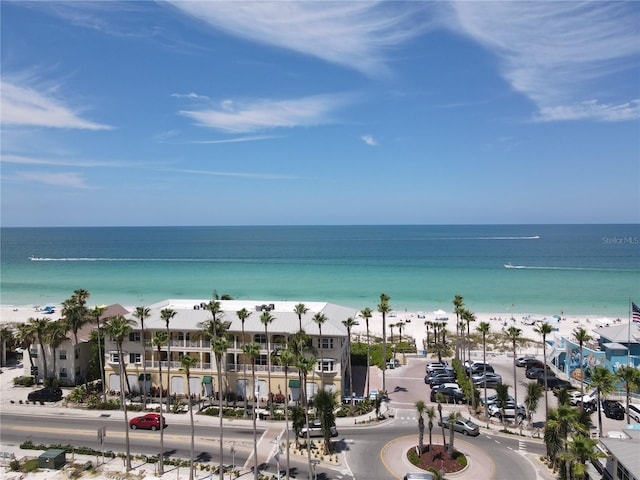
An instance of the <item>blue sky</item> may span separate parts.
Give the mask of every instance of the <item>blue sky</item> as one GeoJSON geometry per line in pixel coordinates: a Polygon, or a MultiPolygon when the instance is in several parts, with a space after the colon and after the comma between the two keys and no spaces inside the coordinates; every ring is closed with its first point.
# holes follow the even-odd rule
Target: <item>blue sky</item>
{"type": "Polygon", "coordinates": [[[640,216],[640,4],[636,2],[132,2],[2,2],[1,153],[1,220],[3,226],[392,224],[531,223],[638,223],[640,216]]]}

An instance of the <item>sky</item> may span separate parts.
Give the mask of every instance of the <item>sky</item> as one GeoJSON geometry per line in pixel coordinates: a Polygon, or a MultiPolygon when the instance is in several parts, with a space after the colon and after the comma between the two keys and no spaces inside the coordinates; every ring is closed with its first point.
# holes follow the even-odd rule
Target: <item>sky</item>
{"type": "Polygon", "coordinates": [[[314,1],[268,2],[110,1],[30,2],[1,1],[0,154],[1,226],[112,226],[601,223],[640,223],[640,2],[574,2],[314,1]]]}

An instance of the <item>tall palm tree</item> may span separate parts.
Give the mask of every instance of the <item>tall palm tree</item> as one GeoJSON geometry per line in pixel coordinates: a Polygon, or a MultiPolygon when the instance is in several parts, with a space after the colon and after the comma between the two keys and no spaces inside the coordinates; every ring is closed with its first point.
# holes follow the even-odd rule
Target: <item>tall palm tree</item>
{"type": "Polygon", "coordinates": [[[365,320],[366,324],[367,350],[367,361],[366,365],[367,369],[366,378],[366,398],[368,399],[370,395],[370,383],[369,381],[370,377],[369,373],[370,363],[370,339],[369,320],[372,316],[372,311],[369,307],[363,309],[359,312],[359,316],[365,320]]]}
{"type": "Polygon", "coordinates": [[[32,333],[34,337],[38,342],[42,356],[43,364],[43,373],[42,378],[47,380],[48,376],[48,368],[45,348],[44,345],[48,329],[49,319],[45,318],[29,318],[29,325],[32,333]]]}
{"type": "Polygon", "coordinates": [[[115,339],[118,355],[120,379],[120,397],[121,407],[124,414],[125,432],[126,454],[126,470],[128,473],[131,469],[131,460],[129,434],[129,426],[125,396],[125,385],[126,371],[124,359],[123,345],[124,339],[128,337],[132,330],[132,321],[127,319],[122,315],[118,315],[108,320],[105,327],[110,336],[115,339]]]}
{"type": "Polygon", "coordinates": [[[303,303],[302,303],[295,305],[294,310],[294,311],[298,317],[299,321],[299,331],[302,331],[302,315],[306,314],[309,310],[303,303]]]}
{"type": "MultiPolygon", "coordinates": [[[[423,416],[426,410],[426,405],[423,400],[419,400],[415,402],[415,407],[418,414],[418,428],[419,432],[418,441],[418,446],[419,454],[422,455],[424,448],[424,428],[425,430],[424,418],[423,416]]],[[[431,448],[431,442],[430,444],[430,450],[431,448]]]]}
{"type": "Polygon", "coordinates": [[[513,368],[514,390],[514,400],[517,408],[518,403],[517,390],[516,364],[516,357],[517,345],[521,338],[522,330],[514,326],[512,326],[507,329],[506,335],[507,339],[511,342],[512,346],[513,356],[513,368]]]}
{"type": "Polygon", "coordinates": [[[391,324],[389,325],[390,331],[390,342],[392,346],[392,350],[393,349],[394,337],[393,333],[394,329],[396,326],[396,324],[391,324]]]}
{"type": "MultiPolygon", "coordinates": [[[[260,345],[254,341],[241,346],[245,357],[250,360],[252,377],[252,391],[256,392],[256,383],[255,366],[256,360],[260,355],[260,345]]],[[[253,432],[254,454],[254,465],[253,469],[254,473],[254,480],[258,480],[258,467],[257,444],[257,434],[256,419],[257,415],[256,408],[256,401],[254,396],[253,407],[253,414],[252,418],[253,422],[253,432]]]]}
{"type": "Polygon", "coordinates": [[[304,410],[306,430],[307,459],[308,461],[308,471],[309,479],[312,479],[312,471],[313,469],[311,461],[310,435],[309,414],[309,403],[306,392],[306,387],[308,374],[315,366],[317,359],[313,356],[306,357],[301,355],[297,360],[296,366],[300,373],[302,379],[301,388],[304,410]]]}
{"type": "Polygon", "coordinates": [[[324,455],[329,455],[330,453],[331,430],[335,425],[335,416],[336,400],[333,393],[324,389],[320,389],[314,396],[313,402],[319,419],[324,442],[324,455]]]}
{"type": "Polygon", "coordinates": [[[456,339],[455,358],[459,361],[459,340],[460,332],[459,334],[460,314],[461,310],[464,305],[463,296],[461,295],[455,295],[453,300],[454,310],[456,314],[456,339]]]}
{"type": "MultiPolygon", "coordinates": [[[[242,332],[241,339],[241,345],[245,343],[245,323],[246,319],[250,316],[252,312],[250,312],[245,308],[244,308],[236,312],[237,317],[241,322],[241,328],[242,332]]],[[[246,418],[247,414],[248,404],[246,383],[243,383],[244,389],[243,393],[244,401],[244,405],[243,418],[246,418]]],[[[246,362],[243,361],[243,381],[246,382],[246,362]]]]}
{"type": "Polygon", "coordinates": [[[89,298],[91,294],[87,290],[83,289],[76,289],[74,292],[72,297],[82,310],[86,307],[86,302],[88,298],[89,298]]]}
{"type": "Polygon", "coordinates": [[[602,423],[601,400],[601,395],[607,395],[615,390],[616,376],[608,369],[599,365],[595,367],[591,377],[591,386],[596,389],[597,395],[598,428],[599,436],[602,437],[602,423]]]}
{"type": "Polygon", "coordinates": [[[622,365],[615,372],[616,377],[624,384],[626,405],[626,421],[628,425],[630,423],[629,408],[631,392],[640,388],[640,370],[631,365],[622,365]]]}
{"type": "MultiPolygon", "coordinates": [[[[581,399],[584,395],[584,377],[583,354],[583,348],[584,344],[592,339],[592,337],[587,330],[582,327],[579,327],[574,330],[573,334],[575,339],[579,343],[580,370],[581,376],[580,374],[581,399]]],[[[584,403],[580,401],[580,409],[584,411],[584,403]]]]}
{"type": "MultiPolygon", "coordinates": [[[[324,367],[323,348],[322,325],[327,321],[327,317],[323,313],[319,312],[312,317],[312,320],[318,325],[319,331],[319,339],[320,361],[321,390],[324,389],[324,367]]],[[[315,374],[315,368],[314,370],[314,376],[315,374]]]]}
{"type": "Polygon", "coordinates": [[[560,458],[565,464],[565,474],[567,479],[581,479],[590,478],[587,473],[587,466],[598,459],[608,456],[596,448],[598,444],[598,440],[590,438],[584,435],[574,435],[569,443],[568,450],[560,454],[560,458]]]}
{"type": "MultiPolygon", "coordinates": [[[[483,373],[486,379],[486,336],[490,333],[491,327],[490,323],[486,322],[481,322],[476,329],[482,336],[483,352],[483,373]]],[[[485,416],[488,416],[487,393],[487,385],[484,381],[484,398],[485,416]]]]}
{"type": "MultiPolygon", "coordinates": [[[[210,311],[212,318],[213,324],[217,327],[213,331],[214,335],[214,339],[217,335],[218,325],[220,320],[217,316],[222,316],[224,312],[221,307],[221,303],[216,300],[211,300],[205,307],[206,310],[210,311]]],[[[215,293],[214,296],[215,298],[215,293]]]]}
{"type": "Polygon", "coordinates": [[[143,412],[146,408],[147,394],[147,387],[148,383],[146,369],[146,349],[145,326],[144,322],[151,316],[149,307],[140,306],[136,306],[133,316],[139,320],[141,328],[141,332],[143,352],[143,384],[142,388],[143,394],[143,412]]]}
{"type": "Polygon", "coordinates": [[[449,445],[449,457],[453,460],[455,451],[454,446],[455,423],[461,415],[458,411],[454,411],[448,415],[449,427],[450,440],[449,445]]]}
{"type": "Polygon", "coordinates": [[[351,400],[351,409],[352,415],[354,410],[354,401],[353,380],[353,376],[351,356],[351,331],[353,327],[359,325],[359,323],[351,317],[350,317],[342,321],[342,324],[347,328],[348,354],[349,385],[349,392],[351,400]]]}
{"type": "Polygon", "coordinates": [[[443,439],[443,448],[445,448],[446,444],[446,439],[444,426],[442,412],[442,402],[444,397],[442,393],[438,393],[436,397],[437,403],[437,409],[439,417],[443,439]]]}
{"type": "MultiPolygon", "coordinates": [[[[472,380],[471,363],[471,347],[470,326],[470,322],[475,320],[475,316],[471,311],[467,309],[463,309],[461,315],[461,316],[467,327],[466,342],[468,354],[469,370],[468,368],[469,376],[469,381],[471,388],[471,397],[472,409],[475,413],[476,409],[476,400],[475,387],[472,380]]],[[[486,368],[483,369],[484,373],[486,373],[486,368]]]]}
{"type": "Polygon", "coordinates": [[[288,377],[289,368],[294,364],[295,358],[295,354],[289,349],[279,350],[277,358],[279,364],[283,367],[285,376],[285,405],[286,451],[286,479],[289,480],[290,476],[290,446],[289,423],[289,416],[288,418],[289,406],[288,386],[289,382],[288,377]]]}
{"type": "Polygon", "coordinates": [[[105,307],[101,306],[95,306],[91,311],[90,309],[89,315],[95,319],[97,331],[97,338],[98,348],[99,364],[102,386],[103,397],[103,401],[105,404],[107,400],[106,396],[107,392],[105,380],[104,365],[104,356],[102,352],[102,348],[101,327],[100,322],[101,318],[105,311],[105,307]]]}
{"type": "Polygon", "coordinates": [[[532,419],[532,414],[537,411],[537,408],[539,400],[543,395],[544,387],[536,381],[532,382],[528,382],[526,386],[526,394],[524,402],[526,407],[527,413],[527,418],[530,424],[532,419]]]}
{"type": "Polygon", "coordinates": [[[433,406],[431,406],[427,408],[425,412],[428,418],[429,438],[429,443],[430,461],[433,462],[432,433],[433,425],[433,421],[435,417],[435,410],[433,406]]]}
{"type": "Polygon", "coordinates": [[[508,395],[509,384],[499,383],[495,386],[496,396],[496,402],[501,411],[501,421],[504,426],[505,424],[505,408],[508,401],[509,393],[508,395]]]}
{"type": "Polygon", "coordinates": [[[386,369],[387,365],[386,334],[386,315],[391,312],[391,308],[389,304],[390,297],[383,292],[380,296],[380,302],[378,305],[378,310],[382,315],[382,338],[383,342],[382,349],[382,373],[383,381],[382,388],[383,392],[387,392],[386,385],[386,369]]]}
{"type": "Polygon", "coordinates": [[[190,442],[190,459],[189,480],[193,480],[194,466],[194,445],[195,433],[193,413],[193,402],[191,396],[190,385],[191,369],[197,365],[198,361],[197,357],[192,357],[188,355],[181,356],[181,364],[182,368],[185,372],[187,380],[187,396],[189,404],[191,444],[190,442]]]}
{"type": "Polygon", "coordinates": [[[35,337],[32,329],[30,323],[20,323],[16,325],[17,334],[16,332],[16,339],[19,343],[19,345],[28,356],[30,364],[32,371],[34,366],[33,358],[31,354],[31,347],[35,341],[35,337]]]}
{"type": "Polygon", "coordinates": [[[267,352],[267,361],[268,383],[268,403],[270,411],[271,417],[273,417],[273,399],[271,387],[271,353],[269,337],[268,332],[268,327],[276,318],[272,315],[271,315],[269,311],[265,311],[261,313],[260,321],[264,326],[265,332],[265,336],[267,352]]]}
{"type": "Polygon", "coordinates": [[[48,324],[48,328],[46,334],[47,343],[48,343],[52,351],[53,367],[53,375],[55,379],[58,375],[56,365],[56,351],[61,346],[64,341],[68,340],[67,334],[67,325],[63,318],[60,320],[54,321],[48,324]]]}
{"type": "MultiPolygon", "coordinates": [[[[155,331],[151,340],[152,346],[156,347],[157,351],[157,357],[159,372],[159,400],[161,420],[162,422],[164,420],[162,407],[163,403],[163,389],[162,366],[161,353],[162,347],[168,343],[168,337],[166,331],[155,331]]],[[[158,457],[158,471],[159,475],[163,475],[164,471],[164,424],[160,426],[160,453],[158,457]]]]}
{"type": "Polygon", "coordinates": [[[534,332],[539,334],[542,336],[543,350],[543,362],[545,366],[543,374],[544,382],[545,411],[545,418],[547,418],[549,410],[548,403],[548,393],[547,389],[548,385],[548,372],[546,368],[547,355],[546,354],[546,341],[547,335],[551,334],[553,330],[552,326],[546,322],[541,322],[538,326],[534,327],[534,332]]]}
{"type": "Polygon", "coordinates": [[[171,342],[170,321],[176,316],[177,312],[170,308],[166,308],[161,310],[160,317],[165,323],[167,335],[167,375],[168,379],[167,386],[167,411],[170,411],[171,403],[171,376],[170,372],[171,366],[171,342]]]}
{"type": "Polygon", "coordinates": [[[219,468],[220,476],[220,480],[223,480],[223,431],[223,405],[222,382],[222,373],[223,367],[222,360],[223,356],[227,351],[229,347],[229,340],[224,336],[218,336],[212,343],[212,349],[215,355],[219,389],[219,417],[220,439],[220,464],[219,468]]]}

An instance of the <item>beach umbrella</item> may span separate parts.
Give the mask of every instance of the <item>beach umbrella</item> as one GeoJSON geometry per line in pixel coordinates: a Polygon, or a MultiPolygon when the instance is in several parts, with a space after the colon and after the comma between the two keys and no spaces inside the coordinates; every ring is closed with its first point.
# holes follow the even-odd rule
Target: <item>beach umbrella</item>
{"type": "Polygon", "coordinates": [[[558,314],[554,315],[553,314],[553,318],[557,319],[558,320],[562,319],[561,318],[560,315],[556,315],[558,314]]]}
{"type": "Polygon", "coordinates": [[[437,310],[433,312],[435,315],[445,315],[447,312],[441,309],[437,310]]]}

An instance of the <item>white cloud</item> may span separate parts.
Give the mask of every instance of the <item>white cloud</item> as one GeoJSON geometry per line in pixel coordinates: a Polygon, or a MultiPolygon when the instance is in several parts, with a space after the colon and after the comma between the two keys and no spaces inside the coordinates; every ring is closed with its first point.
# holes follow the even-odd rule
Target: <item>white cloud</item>
{"type": "MultiPolygon", "coordinates": [[[[538,120],[553,120],[587,118],[599,120],[626,120],[638,117],[637,98],[624,98],[625,92],[611,87],[611,78],[621,79],[625,72],[637,68],[640,45],[637,28],[638,10],[634,2],[537,2],[512,1],[508,2],[456,2],[452,4],[456,14],[449,25],[485,45],[501,59],[502,74],[515,90],[529,97],[539,108],[538,120]],[[623,96],[622,100],[611,100],[617,96],[623,96]],[[604,80],[610,81],[605,85],[599,84],[604,80]]],[[[637,85],[631,85],[625,95],[637,95],[637,85]]]]}
{"type": "Polygon", "coordinates": [[[389,50],[424,32],[429,27],[423,13],[438,2],[383,2],[377,1],[331,2],[310,1],[288,2],[249,1],[237,2],[196,2],[170,1],[175,8],[227,33],[261,43],[273,45],[316,57],[369,75],[384,73],[386,69],[385,64],[389,50]]]}
{"type": "Polygon", "coordinates": [[[207,140],[195,141],[189,142],[195,144],[212,144],[233,143],[237,143],[255,141],[267,140],[277,138],[282,138],[279,136],[272,136],[263,135],[259,136],[248,136],[232,138],[228,139],[216,140],[207,140]]]}
{"type": "Polygon", "coordinates": [[[331,115],[335,110],[352,101],[348,95],[320,95],[288,100],[270,100],[264,99],[251,102],[232,102],[226,99],[218,109],[208,107],[202,110],[185,110],[179,112],[181,114],[197,121],[199,125],[231,133],[248,133],[267,129],[319,125],[328,123],[332,121],[331,115]]]}
{"type": "Polygon", "coordinates": [[[43,165],[54,166],[77,167],[93,168],[98,167],[117,167],[130,166],[122,162],[89,161],[83,161],[66,158],[41,158],[8,154],[3,154],[0,160],[1,163],[26,165],[43,165]]]}
{"type": "Polygon", "coordinates": [[[28,86],[22,86],[5,80],[0,82],[0,102],[2,106],[1,119],[2,126],[24,126],[97,130],[113,129],[113,127],[93,122],[82,118],[74,111],[59,100],[53,97],[28,86]]]}
{"type": "Polygon", "coordinates": [[[30,182],[43,184],[58,187],[78,189],[91,189],[92,187],[86,184],[85,180],[79,173],[71,172],[60,173],[38,172],[16,172],[17,179],[26,180],[30,182]]]}
{"type": "Polygon", "coordinates": [[[372,146],[378,146],[378,142],[377,141],[372,135],[366,134],[367,135],[362,135],[361,138],[367,145],[372,146]]]}
{"type": "Polygon", "coordinates": [[[176,93],[171,94],[171,97],[183,99],[186,98],[186,99],[203,100],[207,100],[210,98],[209,97],[191,92],[191,93],[186,94],[182,94],[176,93]]]}

